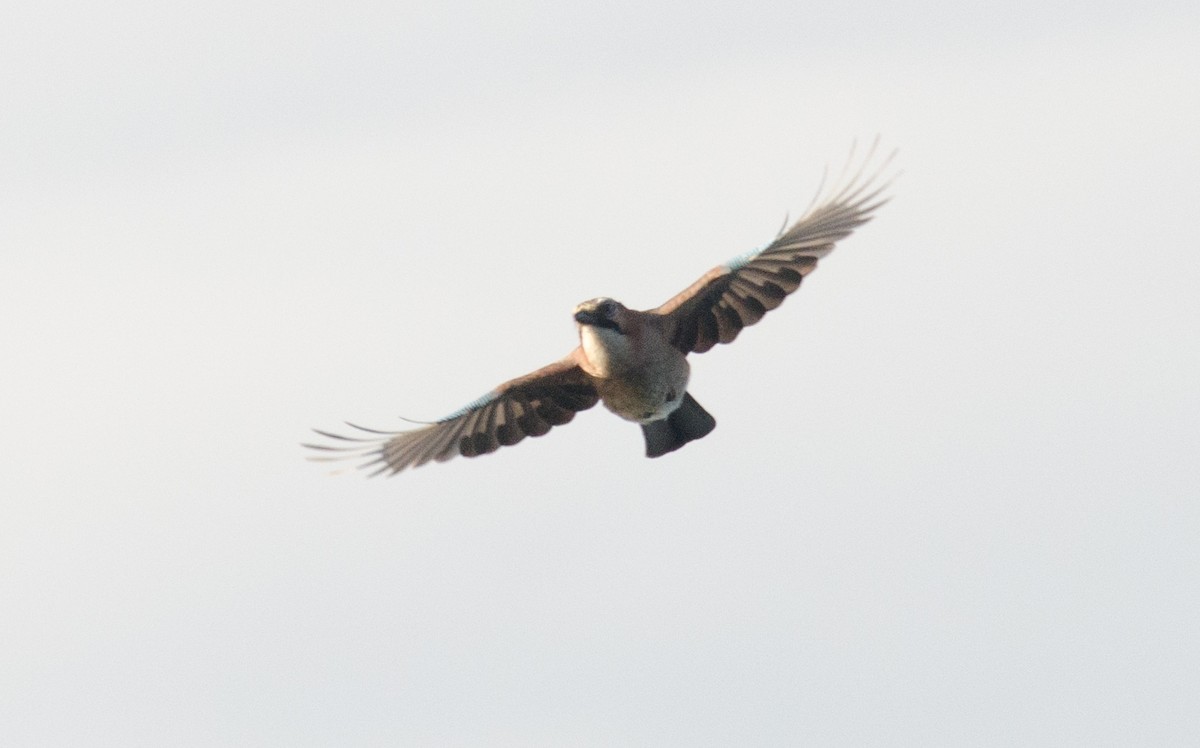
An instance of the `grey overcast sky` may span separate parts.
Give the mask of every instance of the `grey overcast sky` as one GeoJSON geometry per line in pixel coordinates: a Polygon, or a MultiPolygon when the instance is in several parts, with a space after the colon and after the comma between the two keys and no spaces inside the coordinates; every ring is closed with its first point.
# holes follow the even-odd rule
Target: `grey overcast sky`
{"type": "Polygon", "coordinates": [[[1200,731],[1200,10],[1196,3],[684,2],[117,2],[16,4],[0,29],[0,415],[0,744],[16,746],[611,746],[615,745],[1012,746],[1192,745],[1200,731]],[[693,359],[693,393],[720,421],[713,435],[661,460],[644,460],[639,429],[596,408],[548,436],[484,458],[425,467],[388,480],[333,475],[302,458],[299,442],[346,419],[385,429],[447,414],[502,381],[557,359],[575,345],[572,305],[605,294],[642,308],[659,304],[717,263],[763,243],[813,195],[823,167],[877,134],[900,151],[893,201],[824,263],[792,300],[734,343],[693,359]]]}

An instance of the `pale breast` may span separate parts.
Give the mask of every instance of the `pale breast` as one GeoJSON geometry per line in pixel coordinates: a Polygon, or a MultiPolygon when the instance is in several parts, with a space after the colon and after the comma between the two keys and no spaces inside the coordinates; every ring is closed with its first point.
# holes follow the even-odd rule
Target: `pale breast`
{"type": "Polygon", "coordinates": [[[590,374],[600,377],[608,377],[613,376],[635,365],[636,356],[630,341],[623,335],[607,329],[586,326],[580,329],[580,338],[587,362],[586,367],[590,374]]]}

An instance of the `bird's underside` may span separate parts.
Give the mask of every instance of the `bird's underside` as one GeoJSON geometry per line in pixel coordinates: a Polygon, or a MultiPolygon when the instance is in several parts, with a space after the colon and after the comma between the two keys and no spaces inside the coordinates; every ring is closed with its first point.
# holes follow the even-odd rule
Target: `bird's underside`
{"type": "Polygon", "coordinates": [[[824,256],[885,203],[883,176],[891,157],[869,171],[875,155],[874,145],[857,166],[852,154],[840,178],[829,190],[819,190],[809,209],[765,247],[713,268],[690,286],[657,308],[635,312],[608,298],[592,299],[574,310],[582,343],[562,360],[505,383],[447,417],[411,430],[383,431],[347,424],[360,433],[350,436],[317,430],[332,443],[304,445],[323,454],[311,457],[316,460],[358,459],[371,475],[395,473],[433,461],[446,461],[456,456],[475,457],[549,432],[601,401],[618,416],[641,423],[648,457],[658,457],[712,432],[716,422],[686,390],[688,371],[686,355],[706,352],[718,343],[731,343],[742,330],[782,304],[824,256]]]}

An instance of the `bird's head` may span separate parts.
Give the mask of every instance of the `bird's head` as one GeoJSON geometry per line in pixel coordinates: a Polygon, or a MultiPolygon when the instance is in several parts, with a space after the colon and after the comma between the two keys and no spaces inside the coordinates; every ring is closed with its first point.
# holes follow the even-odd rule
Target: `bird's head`
{"type": "Polygon", "coordinates": [[[577,304],[574,310],[574,319],[582,327],[592,327],[604,330],[610,330],[618,334],[623,334],[628,331],[622,328],[629,310],[620,303],[610,298],[600,297],[577,304]]]}
{"type": "Polygon", "coordinates": [[[584,370],[593,376],[604,378],[616,375],[634,365],[640,338],[640,328],[636,314],[617,301],[606,297],[601,297],[583,302],[575,307],[574,316],[578,326],[581,347],[585,358],[584,370]]]}

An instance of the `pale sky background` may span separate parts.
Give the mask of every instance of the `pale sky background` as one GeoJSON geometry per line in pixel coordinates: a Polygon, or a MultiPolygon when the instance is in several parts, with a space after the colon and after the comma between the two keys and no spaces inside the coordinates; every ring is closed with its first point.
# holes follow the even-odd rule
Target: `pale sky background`
{"type": "Polygon", "coordinates": [[[1179,2],[843,3],[158,3],[18,3],[0,25],[0,417],[0,744],[15,746],[610,746],[614,745],[1015,746],[1195,745],[1200,714],[1200,4],[1179,2]],[[654,307],[714,265],[770,239],[787,212],[804,208],[826,165],[877,134],[900,151],[894,200],[822,265],[795,297],[733,344],[695,358],[692,392],[720,421],[713,435],[661,460],[645,460],[639,429],[596,408],[548,436],[484,458],[425,467],[388,480],[338,476],[304,460],[298,443],[347,419],[386,429],[452,411],[501,381],[557,359],[575,345],[572,305],[600,294],[654,307]]]}

